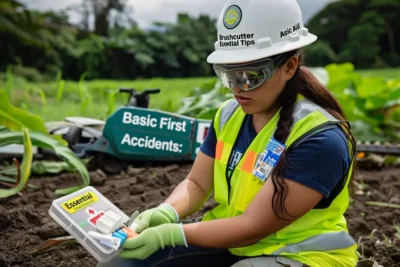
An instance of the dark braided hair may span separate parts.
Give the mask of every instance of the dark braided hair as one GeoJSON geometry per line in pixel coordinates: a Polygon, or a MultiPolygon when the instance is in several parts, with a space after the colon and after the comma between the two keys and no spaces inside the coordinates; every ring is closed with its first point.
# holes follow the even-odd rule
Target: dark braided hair
{"type": "MultiPolygon", "coordinates": [[[[285,58],[278,67],[283,66],[289,58],[299,53],[299,64],[292,78],[286,84],[284,89],[278,98],[278,102],[281,107],[280,116],[274,136],[275,139],[282,143],[285,143],[290,133],[293,122],[293,113],[298,94],[302,95],[307,99],[327,110],[333,116],[340,121],[342,121],[341,126],[345,134],[352,144],[351,151],[352,158],[354,158],[356,141],[350,130],[350,126],[347,122],[346,116],[338,103],[325,86],[318,81],[311,72],[302,67],[304,63],[304,56],[302,51],[295,50],[283,54],[285,58]]],[[[283,170],[287,162],[287,155],[285,151],[273,171],[271,177],[274,188],[274,192],[272,202],[274,212],[279,219],[285,221],[289,221],[285,215],[291,216],[284,205],[288,192],[288,188],[282,176],[283,170]]],[[[352,180],[354,176],[354,171],[350,179],[352,180]]],[[[351,187],[351,180],[349,184],[351,187]]]]}

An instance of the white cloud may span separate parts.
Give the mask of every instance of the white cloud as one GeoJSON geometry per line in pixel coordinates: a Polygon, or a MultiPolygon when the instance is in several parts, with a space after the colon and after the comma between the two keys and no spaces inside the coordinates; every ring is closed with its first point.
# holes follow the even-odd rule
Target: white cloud
{"type": "Polygon", "coordinates": [[[19,0],[22,2],[30,8],[32,8],[42,10],[47,10],[51,9],[56,10],[60,10],[65,8],[71,5],[78,4],[82,1],[80,0],[60,0],[56,1],[52,0],[19,0]]]}
{"type": "Polygon", "coordinates": [[[174,22],[176,19],[177,13],[187,13],[193,16],[197,16],[201,14],[207,14],[215,18],[217,18],[226,0],[214,0],[210,1],[192,0],[191,1],[185,0],[146,0],[142,1],[134,0],[129,0],[130,4],[133,6],[134,10],[133,16],[140,26],[144,27],[149,26],[152,22],[157,21],[174,22]]]}
{"type": "MultiPolygon", "coordinates": [[[[128,0],[128,2],[133,8],[133,18],[138,22],[140,27],[149,27],[154,21],[173,22],[176,20],[177,13],[184,12],[196,17],[201,14],[207,14],[217,19],[226,0],[143,0],[128,0]]],[[[83,0],[20,0],[23,2],[30,8],[45,10],[49,9],[58,10],[64,9],[69,6],[74,4],[78,4],[83,0]]],[[[303,13],[304,20],[308,20],[314,14],[328,3],[335,0],[298,0],[298,1],[303,13]]]]}

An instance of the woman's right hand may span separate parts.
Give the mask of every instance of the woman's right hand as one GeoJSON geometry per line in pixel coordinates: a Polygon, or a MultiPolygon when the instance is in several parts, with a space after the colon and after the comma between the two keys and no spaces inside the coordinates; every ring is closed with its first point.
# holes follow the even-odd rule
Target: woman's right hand
{"type": "Polygon", "coordinates": [[[172,206],[166,203],[162,203],[157,207],[149,209],[140,214],[135,220],[134,223],[136,225],[135,230],[138,234],[147,228],[156,226],[167,223],[177,223],[179,220],[179,215],[172,206]]]}

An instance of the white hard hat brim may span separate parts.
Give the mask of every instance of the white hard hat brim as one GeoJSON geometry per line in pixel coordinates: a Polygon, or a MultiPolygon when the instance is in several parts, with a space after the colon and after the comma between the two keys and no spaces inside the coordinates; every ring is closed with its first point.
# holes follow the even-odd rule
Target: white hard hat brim
{"type": "Polygon", "coordinates": [[[277,45],[262,49],[257,49],[256,47],[248,48],[238,51],[237,49],[233,50],[218,50],[209,55],[206,61],[211,64],[233,64],[240,63],[249,62],[272,56],[278,55],[290,51],[295,50],[308,45],[316,41],[318,36],[308,33],[307,37],[302,37],[299,41],[293,42],[289,42],[283,46],[281,43],[277,45]]]}

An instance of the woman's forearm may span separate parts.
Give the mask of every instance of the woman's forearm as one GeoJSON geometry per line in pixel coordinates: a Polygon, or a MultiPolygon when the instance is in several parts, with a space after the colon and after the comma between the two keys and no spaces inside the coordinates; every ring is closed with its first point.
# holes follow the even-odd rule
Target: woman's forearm
{"type": "Polygon", "coordinates": [[[189,179],[186,179],[180,183],[173,191],[169,197],[164,202],[172,205],[179,215],[180,219],[184,218],[195,212],[201,208],[204,203],[210,196],[211,192],[204,192],[199,185],[198,185],[193,181],[189,179]]]}
{"type": "Polygon", "coordinates": [[[184,232],[188,244],[205,247],[216,248],[230,248],[248,246],[257,243],[262,239],[281,230],[303,216],[313,208],[321,200],[323,196],[320,192],[293,181],[285,179],[289,193],[285,202],[285,206],[288,213],[292,216],[286,221],[280,220],[273,209],[273,205],[265,205],[272,202],[274,188],[271,178],[265,184],[247,207],[244,213],[234,217],[183,225],[184,232]]]}
{"type": "Polygon", "coordinates": [[[247,246],[254,244],[264,237],[260,236],[259,232],[255,231],[250,219],[243,216],[238,216],[230,218],[215,220],[189,224],[184,224],[183,227],[186,239],[188,244],[198,246],[212,248],[230,248],[247,246]]]}
{"type": "Polygon", "coordinates": [[[191,171],[183,181],[175,188],[171,194],[171,195],[164,201],[174,207],[179,215],[180,219],[182,219],[186,217],[200,209],[204,203],[210,196],[213,189],[213,173],[214,159],[199,151],[193,164],[191,171]]]}

